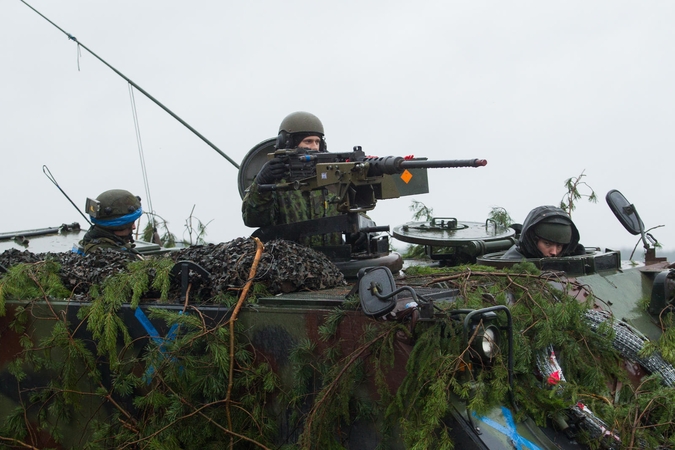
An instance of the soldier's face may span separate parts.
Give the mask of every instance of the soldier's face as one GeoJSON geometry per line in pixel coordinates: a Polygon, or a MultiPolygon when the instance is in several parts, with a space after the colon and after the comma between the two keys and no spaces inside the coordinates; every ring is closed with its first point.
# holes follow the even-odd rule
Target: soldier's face
{"type": "Polygon", "coordinates": [[[318,151],[320,148],[321,138],[317,136],[309,136],[305,138],[298,144],[299,149],[300,148],[306,148],[310,150],[318,151]]]}
{"type": "Polygon", "coordinates": [[[122,230],[116,230],[115,229],[114,234],[120,237],[124,237],[131,236],[133,232],[136,228],[135,222],[132,222],[129,227],[126,228],[122,230]]]}
{"type": "Polygon", "coordinates": [[[545,239],[539,238],[537,242],[537,247],[545,257],[556,257],[560,255],[563,249],[563,245],[558,243],[552,242],[545,239]]]}

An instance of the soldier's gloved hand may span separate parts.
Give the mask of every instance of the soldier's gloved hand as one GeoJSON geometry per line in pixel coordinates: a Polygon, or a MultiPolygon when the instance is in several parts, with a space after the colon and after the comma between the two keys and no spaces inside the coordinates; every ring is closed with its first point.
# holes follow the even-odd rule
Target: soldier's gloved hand
{"type": "Polygon", "coordinates": [[[281,180],[287,173],[287,169],[286,165],[282,159],[278,158],[273,158],[263,165],[258,174],[256,178],[258,185],[263,184],[273,184],[281,180]]]}

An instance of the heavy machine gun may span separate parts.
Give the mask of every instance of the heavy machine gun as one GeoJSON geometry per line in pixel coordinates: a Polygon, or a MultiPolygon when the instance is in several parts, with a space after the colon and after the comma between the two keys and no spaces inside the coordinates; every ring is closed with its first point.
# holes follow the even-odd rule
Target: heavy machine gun
{"type": "Polygon", "coordinates": [[[265,242],[275,239],[281,239],[297,241],[308,236],[342,233],[348,245],[336,246],[313,247],[326,254],[348,277],[353,277],[362,266],[387,266],[394,272],[401,268],[402,262],[400,255],[390,252],[388,236],[377,234],[390,231],[389,225],[379,226],[364,214],[375,207],[378,200],[395,198],[429,192],[427,168],[478,167],[486,165],[486,161],[481,159],[436,161],[419,158],[395,156],[376,157],[366,156],[361,147],[355,147],[351,152],[337,153],[319,152],[306,149],[275,149],[276,138],[270,138],[253,147],[244,158],[240,167],[238,181],[240,194],[242,199],[263,165],[272,158],[283,159],[288,171],[281,183],[256,185],[260,192],[292,190],[310,191],[323,189],[333,194],[338,210],[344,214],[300,222],[268,226],[257,229],[252,235],[265,242]],[[366,237],[365,245],[357,246],[349,245],[353,236],[366,237]]]}
{"type": "Polygon", "coordinates": [[[282,183],[272,184],[262,184],[258,186],[259,191],[304,190],[328,189],[339,199],[338,210],[343,213],[368,211],[374,208],[377,200],[395,198],[405,195],[428,193],[428,181],[425,169],[434,168],[478,167],[487,165],[487,160],[480,159],[458,160],[428,160],[424,158],[393,156],[377,157],[367,156],[358,145],[352,152],[340,153],[319,152],[301,148],[277,150],[273,153],[268,154],[268,158],[280,158],[286,163],[288,174],[282,183]]]}

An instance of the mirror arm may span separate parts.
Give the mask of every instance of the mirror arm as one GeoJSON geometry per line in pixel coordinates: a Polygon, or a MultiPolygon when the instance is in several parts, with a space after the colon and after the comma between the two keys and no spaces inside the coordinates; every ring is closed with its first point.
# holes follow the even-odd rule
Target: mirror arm
{"type": "Polygon", "coordinates": [[[651,245],[647,242],[647,238],[643,223],[638,213],[633,204],[630,204],[628,208],[627,206],[625,209],[629,209],[630,208],[635,215],[637,219],[638,224],[640,224],[640,233],[643,244],[644,249],[649,249],[651,245]]]}
{"type": "Polygon", "coordinates": [[[399,288],[388,294],[382,295],[379,292],[379,290],[375,282],[371,282],[371,288],[369,289],[375,297],[381,300],[386,300],[393,297],[398,294],[404,291],[409,291],[414,301],[419,302],[416,292],[412,288],[408,286],[404,286],[399,288]]]}

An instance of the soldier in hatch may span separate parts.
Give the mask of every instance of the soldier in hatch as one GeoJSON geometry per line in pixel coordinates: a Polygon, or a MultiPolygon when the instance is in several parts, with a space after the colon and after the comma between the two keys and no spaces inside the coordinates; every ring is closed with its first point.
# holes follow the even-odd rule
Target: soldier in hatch
{"type": "Polygon", "coordinates": [[[133,231],[136,227],[135,222],[142,215],[142,211],[140,198],[125,190],[114,189],[103,192],[95,200],[87,199],[86,208],[93,224],[80,242],[78,252],[86,254],[104,249],[112,249],[123,252],[139,254],[134,248],[133,231]]]}
{"type": "MultiPolygon", "coordinates": [[[[283,182],[289,170],[281,158],[273,158],[264,164],[253,181],[244,198],[242,208],[243,219],[246,226],[257,227],[286,224],[339,215],[334,194],[329,193],[327,189],[312,191],[303,191],[297,190],[260,192],[259,185],[283,182]]],[[[275,149],[284,149],[305,148],[326,153],[327,147],[324,136],[324,129],[322,123],[315,115],[305,112],[294,112],[285,117],[280,125],[275,149]]],[[[320,246],[343,245],[342,236],[339,232],[302,238],[301,243],[308,246],[320,246]]]]}
{"type": "Polygon", "coordinates": [[[511,247],[501,258],[506,259],[540,258],[579,255],[585,254],[585,248],[579,243],[580,235],[575,225],[568,214],[562,209],[552,206],[541,206],[531,210],[524,222],[518,243],[511,247]]]}

